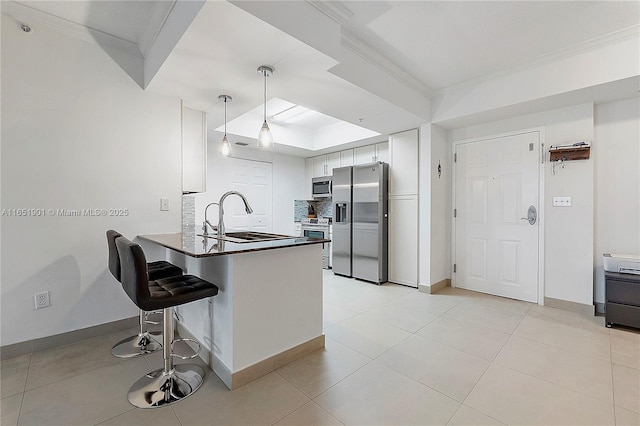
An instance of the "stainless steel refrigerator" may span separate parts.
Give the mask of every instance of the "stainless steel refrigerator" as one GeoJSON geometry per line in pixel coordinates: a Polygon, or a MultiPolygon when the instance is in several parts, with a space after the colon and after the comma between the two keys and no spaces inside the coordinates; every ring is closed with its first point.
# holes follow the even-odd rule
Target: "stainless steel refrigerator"
{"type": "Polygon", "coordinates": [[[348,277],[352,277],[352,266],[351,255],[352,243],[351,238],[352,234],[351,213],[352,189],[352,167],[333,168],[332,184],[333,219],[332,248],[332,269],[335,274],[343,275],[348,277]]]}
{"type": "Polygon", "coordinates": [[[333,209],[334,213],[333,226],[333,273],[377,283],[387,282],[388,273],[388,164],[380,162],[333,169],[333,209]]]}

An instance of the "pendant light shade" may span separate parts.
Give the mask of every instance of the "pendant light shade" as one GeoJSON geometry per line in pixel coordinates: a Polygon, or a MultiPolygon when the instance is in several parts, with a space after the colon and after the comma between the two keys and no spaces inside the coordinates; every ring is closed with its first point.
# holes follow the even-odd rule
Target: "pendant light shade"
{"type": "Polygon", "coordinates": [[[272,75],[274,71],[272,67],[264,65],[259,67],[258,67],[257,71],[263,76],[264,80],[264,121],[258,135],[258,147],[263,148],[272,148],[274,145],[273,137],[270,130],[266,119],[267,117],[266,113],[267,95],[267,77],[272,75]]]}
{"type": "Polygon", "coordinates": [[[219,145],[219,152],[221,156],[225,157],[229,157],[231,154],[231,146],[226,135],[225,134],[222,140],[219,145]]]}
{"type": "Polygon", "coordinates": [[[218,150],[219,154],[224,157],[229,157],[231,154],[231,146],[228,140],[227,135],[227,128],[226,130],[227,123],[227,119],[226,106],[228,101],[229,103],[232,99],[232,97],[228,95],[219,95],[219,99],[224,101],[224,135],[219,145],[218,150]]]}
{"type": "Polygon", "coordinates": [[[265,120],[259,132],[258,141],[258,146],[261,148],[272,148],[274,144],[272,135],[266,120],[265,120]]]}

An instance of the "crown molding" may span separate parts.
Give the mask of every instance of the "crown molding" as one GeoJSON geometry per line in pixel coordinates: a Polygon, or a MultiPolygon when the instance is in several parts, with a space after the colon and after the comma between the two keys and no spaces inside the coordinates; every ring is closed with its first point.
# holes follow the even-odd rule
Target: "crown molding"
{"type": "Polygon", "coordinates": [[[364,42],[354,34],[343,28],[341,32],[341,45],[355,54],[361,57],[387,74],[404,84],[412,88],[427,97],[431,97],[433,90],[417,79],[364,42]]]}
{"type": "Polygon", "coordinates": [[[343,47],[362,58],[385,73],[411,88],[428,97],[432,95],[433,90],[370,46],[359,37],[345,27],[354,16],[353,12],[341,3],[336,1],[307,0],[307,3],[311,5],[341,26],[340,42],[343,47]]]}
{"type": "Polygon", "coordinates": [[[2,14],[6,14],[21,23],[26,23],[33,27],[35,25],[43,25],[48,27],[53,30],[71,37],[99,45],[107,45],[123,51],[133,56],[142,57],[142,54],[137,44],[113,35],[91,28],[84,26],[16,2],[3,0],[2,2],[2,14]]]}
{"type": "Polygon", "coordinates": [[[318,10],[337,23],[342,24],[347,22],[352,19],[354,15],[352,11],[347,8],[340,3],[335,1],[331,2],[315,0],[307,0],[307,2],[318,10]]]}
{"type": "Polygon", "coordinates": [[[457,92],[483,83],[492,80],[530,68],[573,56],[598,48],[617,43],[629,39],[638,38],[640,42],[640,25],[635,25],[624,29],[616,31],[561,49],[555,51],[521,63],[512,67],[475,78],[434,91],[433,96],[438,97],[457,92]]]}

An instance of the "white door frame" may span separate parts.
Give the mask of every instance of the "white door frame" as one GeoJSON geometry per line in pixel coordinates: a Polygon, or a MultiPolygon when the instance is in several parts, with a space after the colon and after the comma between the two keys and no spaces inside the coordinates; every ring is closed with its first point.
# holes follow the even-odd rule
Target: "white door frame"
{"type": "Polygon", "coordinates": [[[520,135],[528,133],[539,133],[540,146],[538,156],[538,180],[539,184],[538,203],[538,295],[537,300],[539,305],[544,305],[544,270],[545,259],[544,255],[545,203],[544,192],[545,184],[545,165],[546,161],[545,140],[545,127],[535,127],[521,130],[456,141],[452,141],[452,153],[451,161],[453,166],[452,181],[452,191],[451,206],[452,216],[451,237],[451,269],[450,271],[452,287],[456,287],[456,275],[453,271],[453,266],[456,262],[456,222],[453,216],[453,212],[455,208],[456,196],[456,168],[457,164],[454,160],[457,145],[485,141],[499,138],[520,135]]]}

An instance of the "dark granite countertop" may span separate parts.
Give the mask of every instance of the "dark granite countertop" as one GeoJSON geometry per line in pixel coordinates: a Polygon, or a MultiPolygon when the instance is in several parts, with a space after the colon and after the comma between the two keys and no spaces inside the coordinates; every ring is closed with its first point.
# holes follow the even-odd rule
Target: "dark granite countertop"
{"type": "Polygon", "coordinates": [[[219,240],[214,236],[213,238],[206,238],[195,235],[187,235],[180,233],[167,234],[139,235],[138,238],[179,252],[189,256],[199,258],[213,256],[234,254],[276,249],[283,248],[291,248],[304,245],[317,244],[329,242],[331,240],[292,236],[289,238],[260,242],[238,243],[229,241],[219,240]]]}

